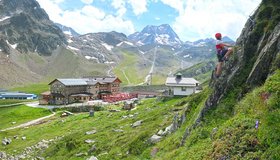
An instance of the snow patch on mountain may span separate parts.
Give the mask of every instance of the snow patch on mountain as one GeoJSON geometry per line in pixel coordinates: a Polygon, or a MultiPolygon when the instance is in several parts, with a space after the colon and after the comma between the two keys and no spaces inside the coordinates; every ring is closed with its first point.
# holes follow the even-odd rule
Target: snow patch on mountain
{"type": "Polygon", "coordinates": [[[114,47],[114,46],[109,45],[106,43],[102,43],[102,44],[107,50],[111,51],[114,47]]]}
{"type": "Polygon", "coordinates": [[[5,20],[11,18],[8,16],[5,17],[0,19],[0,23],[1,22],[5,20]]]}
{"type": "Polygon", "coordinates": [[[91,60],[97,60],[99,59],[93,56],[85,56],[86,59],[91,60]]]}
{"type": "Polygon", "coordinates": [[[68,48],[75,51],[79,51],[79,49],[71,46],[67,46],[68,48]]]}
{"type": "Polygon", "coordinates": [[[103,63],[108,64],[115,64],[115,62],[113,61],[106,61],[103,63]]]}
{"type": "Polygon", "coordinates": [[[13,45],[8,42],[10,41],[6,40],[6,43],[12,47],[13,49],[17,49],[16,48],[18,44],[13,44],[13,45]]]}

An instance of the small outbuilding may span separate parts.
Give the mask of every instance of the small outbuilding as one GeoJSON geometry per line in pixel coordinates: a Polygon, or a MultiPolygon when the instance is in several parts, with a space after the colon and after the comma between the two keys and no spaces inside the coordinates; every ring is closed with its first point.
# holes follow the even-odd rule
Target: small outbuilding
{"type": "Polygon", "coordinates": [[[186,78],[181,76],[183,75],[179,73],[174,77],[168,77],[165,84],[169,89],[168,93],[170,94],[168,95],[172,95],[177,96],[175,95],[183,96],[192,94],[197,92],[197,89],[199,85],[199,82],[193,78],[186,78]]]}
{"type": "Polygon", "coordinates": [[[33,99],[37,99],[37,95],[33,94],[24,93],[20,92],[0,92],[0,99],[19,99],[24,100],[28,99],[29,100],[33,99]]]}

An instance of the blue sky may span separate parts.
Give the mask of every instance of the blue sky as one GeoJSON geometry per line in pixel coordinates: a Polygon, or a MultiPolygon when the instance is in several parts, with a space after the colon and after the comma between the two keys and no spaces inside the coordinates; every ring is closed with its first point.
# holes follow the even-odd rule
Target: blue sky
{"type": "Polygon", "coordinates": [[[106,32],[115,31],[124,33],[127,35],[131,34],[137,31],[141,31],[145,26],[150,25],[170,24],[174,30],[183,41],[192,41],[204,38],[214,37],[212,36],[217,32],[221,32],[225,35],[227,35],[234,39],[238,37],[248,17],[259,4],[261,0],[186,0],[37,0],[41,6],[49,15],[51,20],[73,28],[78,32],[82,34],[98,32],[106,32]]]}

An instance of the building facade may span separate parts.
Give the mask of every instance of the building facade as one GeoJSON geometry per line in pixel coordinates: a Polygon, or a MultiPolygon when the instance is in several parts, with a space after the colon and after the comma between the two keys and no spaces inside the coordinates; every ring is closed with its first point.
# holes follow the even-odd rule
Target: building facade
{"type": "MultiPolygon", "coordinates": [[[[91,100],[101,99],[103,95],[113,95],[118,93],[120,89],[119,89],[121,81],[119,78],[115,77],[96,77],[98,78],[94,78],[72,79],[56,79],[49,83],[50,87],[50,91],[49,95],[44,94],[44,96],[42,93],[41,98],[43,99],[48,97],[48,100],[47,100],[49,104],[55,104],[59,105],[62,104],[66,104],[78,102],[85,102],[91,100]]],[[[42,100],[42,102],[46,102],[46,98],[45,100],[42,100]]]]}
{"type": "Polygon", "coordinates": [[[197,92],[197,88],[199,84],[199,82],[193,78],[185,78],[180,74],[178,74],[174,77],[168,77],[166,81],[166,85],[169,89],[169,95],[174,96],[178,95],[179,96],[184,96],[192,94],[197,92]]]}

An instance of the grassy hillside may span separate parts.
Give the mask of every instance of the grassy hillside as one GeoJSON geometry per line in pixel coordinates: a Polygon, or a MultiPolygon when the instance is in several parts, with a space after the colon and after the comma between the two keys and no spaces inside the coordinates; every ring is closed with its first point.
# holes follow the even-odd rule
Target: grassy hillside
{"type": "Polygon", "coordinates": [[[91,153],[101,159],[144,159],[145,157],[149,157],[149,152],[142,156],[141,153],[152,146],[145,141],[158,131],[158,130],[168,126],[171,122],[176,112],[175,108],[179,110],[183,108],[185,103],[190,97],[182,98],[178,98],[162,101],[156,101],[156,99],[152,99],[141,102],[141,104],[137,106],[137,109],[132,111],[111,112],[105,111],[96,112],[94,117],[88,117],[88,113],[79,114],[65,118],[55,117],[43,124],[23,129],[18,129],[0,133],[0,139],[7,137],[11,137],[15,135],[22,136],[26,136],[27,140],[23,144],[21,140],[13,140],[12,144],[6,146],[0,146],[0,150],[15,154],[14,150],[17,150],[16,154],[22,152],[24,148],[35,144],[44,139],[51,139],[57,136],[65,136],[55,144],[51,145],[43,154],[48,159],[58,159],[62,158],[73,159],[84,159],[89,156],[77,157],[74,155],[81,152],[86,152],[86,154],[93,144],[88,144],[84,142],[87,139],[91,139],[96,141],[95,143],[97,150],[91,153]],[[142,120],[142,125],[132,129],[131,124],[139,120],[142,120]],[[85,132],[93,130],[94,128],[98,133],[91,135],[85,135],[85,132]],[[117,128],[123,130],[122,132],[116,132],[117,128]],[[123,118],[122,116],[128,116],[127,118],[123,118]]]}
{"type": "Polygon", "coordinates": [[[183,146],[179,147],[180,140],[185,128],[188,124],[173,135],[168,138],[167,141],[163,141],[157,144],[156,146],[160,151],[157,155],[156,159],[162,159],[174,157],[177,159],[234,159],[280,159],[279,148],[280,141],[279,137],[280,133],[279,127],[280,113],[280,99],[279,95],[280,85],[280,70],[275,75],[269,78],[263,87],[258,88],[247,94],[243,100],[236,104],[233,93],[228,95],[217,107],[207,112],[200,126],[193,130],[183,146]],[[255,127],[258,120],[258,128],[255,127]],[[167,147],[165,146],[168,144],[172,144],[167,147]]]}
{"type": "Polygon", "coordinates": [[[114,70],[114,72],[122,81],[123,85],[130,85],[142,83],[144,80],[149,71],[149,67],[145,67],[144,69],[144,66],[150,66],[149,62],[145,65],[142,64],[143,62],[142,58],[138,55],[134,53],[126,52],[122,52],[122,59],[121,61],[114,70]]]}
{"type": "Polygon", "coordinates": [[[161,48],[157,49],[156,50],[155,48],[148,51],[144,54],[139,54],[125,50],[121,50],[117,53],[121,59],[119,64],[118,64],[114,70],[114,73],[119,77],[120,77],[123,82],[123,85],[136,85],[140,84],[144,82],[146,77],[150,72],[153,64],[154,63],[152,78],[152,84],[156,85],[159,84],[164,84],[169,73],[173,72],[179,68],[180,66],[180,60],[172,54],[172,52],[161,48]]]}
{"type": "Polygon", "coordinates": [[[179,73],[179,72],[185,77],[192,77],[196,79],[202,83],[203,83],[210,79],[211,77],[211,76],[213,69],[214,71],[216,60],[214,59],[210,61],[201,62],[183,70],[179,70],[175,73],[179,73]]]}
{"type": "MultiPolygon", "coordinates": [[[[26,147],[34,145],[43,139],[53,139],[58,136],[62,138],[53,143],[50,143],[48,148],[43,152],[37,152],[32,156],[42,156],[48,159],[84,159],[93,155],[101,159],[177,159],[189,159],[193,160],[208,159],[221,159],[225,158],[238,159],[279,159],[280,129],[279,131],[280,109],[280,97],[279,93],[280,71],[278,70],[276,74],[270,77],[266,82],[264,86],[257,88],[248,94],[237,104],[234,91],[226,96],[218,106],[206,112],[199,126],[191,130],[191,134],[187,136],[184,144],[182,142],[186,129],[196,123],[197,118],[202,110],[206,99],[211,90],[207,89],[200,93],[189,97],[157,100],[153,99],[142,101],[135,110],[131,111],[111,112],[107,110],[96,112],[94,117],[89,117],[87,112],[64,118],[57,116],[50,119],[42,124],[22,129],[18,129],[0,133],[0,139],[7,137],[12,137],[15,135],[28,137],[24,144],[21,140],[13,140],[12,144],[5,146],[0,146],[0,150],[4,151],[10,154],[20,154],[26,147]],[[186,120],[177,131],[164,137],[161,141],[156,144],[147,143],[150,137],[171,124],[177,112],[180,114],[186,113],[186,120]],[[132,129],[131,124],[142,119],[142,125],[132,129]],[[85,133],[96,129],[96,134],[86,135],[85,133]],[[84,143],[88,139],[96,141],[91,144],[84,143]],[[90,150],[94,144],[96,149],[90,150]],[[81,153],[81,158],[75,155],[81,153]],[[256,128],[256,121],[260,122],[256,128]]],[[[116,109],[121,109],[117,106],[112,107],[116,109]]],[[[109,105],[106,109],[112,109],[109,105]]]]}
{"type": "Polygon", "coordinates": [[[49,85],[46,83],[39,83],[35,84],[30,84],[23,86],[12,88],[9,90],[14,91],[18,91],[28,93],[37,94],[35,95],[40,95],[40,93],[44,92],[49,90],[49,85]]]}
{"type": "Polygon", "coordinates": [[[27,122],[31,120],[39,118],[51,114],[51,112],[50,111],[46,109],[36,108],[31,108],[24,105],[18,105],[20,106],[4,107],[0,107],[0,130],[3,129],[21,124],[22,123],[27,122]],[[16,122],[16,124],[12,124],[12,122],[16,122]]]}

